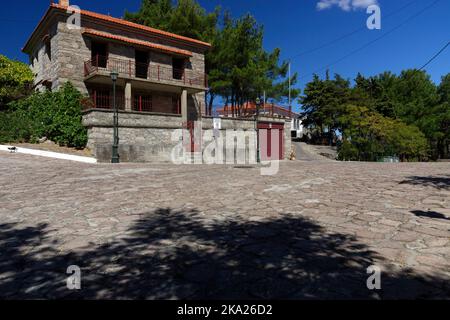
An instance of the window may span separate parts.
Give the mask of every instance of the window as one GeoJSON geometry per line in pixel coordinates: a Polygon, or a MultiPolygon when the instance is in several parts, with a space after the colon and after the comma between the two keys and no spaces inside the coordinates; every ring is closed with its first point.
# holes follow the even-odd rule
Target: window
{"type": "Polygon", "coordinates": [[[139,94],[135,94],[134,97],[133,110],[138,111],[144,111],[151,112],[152,110],[152,95],[146,94],[147,95],[139,94]]]}
{"type": "Polygon", "coordinates": [[[51,41],[49,38],[45,43],[45,51],[49,59],[50,61],[51,59],[51,41]]]}
{"type": "Polygon", "coordinates": [[[173,70],[173,78],[175,79],[182,80],[183,78],[184,71],[185,65],[185,59],[177,58],[173,58],[172,62],[173,70]]]}
{"type": "Polygon", "coordinates": [[[91,45],[91,53],[92,65],[102,68],[106,68],[107,64],[108,56],[107,44],[106,43],[98,42],[92,42],[91,45]]]}

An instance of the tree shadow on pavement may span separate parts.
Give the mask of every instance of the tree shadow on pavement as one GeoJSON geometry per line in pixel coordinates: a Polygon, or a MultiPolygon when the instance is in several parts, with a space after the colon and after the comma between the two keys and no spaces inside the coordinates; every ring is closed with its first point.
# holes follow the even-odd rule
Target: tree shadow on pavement
{"type": "Polygon", "coordinates": [[[439,189],[450,189],[450,175],[443,175],[441,176],[415,176],[409,177],[405,180],[400,182],[400,184],[406,184],[417,185],[428,186],[433,187],[439,189]]]}
{"type": "Polygon", "coordinates": [[[109,243],[68,254],[57,253],[56,244],[48,241],[45,225],[22,229],[12,224],[0,225],[0,244],[8,250],[0,259],[0,295],[4,298],[43,298],[94,299],[103,298],[126,299],[339,299],[404,298],[450,298],[450,290],[447,279],[438,275],[417,275],[411,271],[400,274],[387,270],[382,272],[382,289],[376,293],[366,288],[367,267],[384,259],[352,236],[329,232],[313,222],[302,217],[285,214],[281,218],[255,222],[225,219],[212,220],[196,210],[184,211],[174,211],[170,209],[161,209],[142,216],[122,237],[113,239],[109,243]],[[71,291],[66,288],[66,268],[70,265],[79,265],[82,271],[81,290],[71,291]]]}
{"type": "Polygon", "coordinates": [[[422,217],[436,219],[450,220],[450,218],[441,213],[434,211],[433,211],[414,210],[410,212],[419,217],[422,217]]]}

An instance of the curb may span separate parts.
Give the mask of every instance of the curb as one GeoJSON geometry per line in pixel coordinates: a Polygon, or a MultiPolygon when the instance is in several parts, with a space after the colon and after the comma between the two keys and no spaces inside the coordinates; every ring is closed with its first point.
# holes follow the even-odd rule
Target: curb
{"type": "MultiPolygon", "coordinates": [[[[65,160],[80,162],[87,163],[97,163],[97,159],[89,157],[79,156],[61,153],[46,151],[33,149],[23,148],[20,147],[14,152],[19,153],[26,154],[51,158],[65,160]]],[[[10,145],[0,145],[0,151],[4,151],[11,152],[8,148],[15,147],[10,145]]]]}

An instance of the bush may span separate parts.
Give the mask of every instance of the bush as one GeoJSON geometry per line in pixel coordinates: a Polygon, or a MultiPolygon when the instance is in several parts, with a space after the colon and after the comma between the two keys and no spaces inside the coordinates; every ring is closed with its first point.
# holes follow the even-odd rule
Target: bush
{"type": "Polygon", "coordinates": [[[403,161],[414,160],[421,160],[425,158],[427,154],[427,141],[423,133],[415,125],[408,125],[401,121],[385,117],[376,112],[373,112],[364,107],[352,106],[347,106],[344,113],[339,120],[346,125],[343,132],[344,140],[338,151],[338,158],[342,160],[369,161],[375,161],[386,156],[399,156],[403,161]]]}
{"type": "Polygon", "coordinates": [[[83,96],[79,91],[74,88],[72,84],[67,83],[59,90],[54,92],[46,91],[42,93],[35,93],[27,98],[9,104],[10,112],[2,114],[0,122],[0,131],[1,135],[0,140],[34,142],[39,138],[45,136],[49,139],[61,145],[72,147],[81,148],[85,147],[87,140],[87,131],[82,125],[82,117],[81,113],[83,96]]]}
{"type": "Polygon", "coordinates": [[[0,112],[0,143],[17,142],[35,142],[39,138],[35,135],[36,129],[36,123],[29,116],[24,117],[22,113],[10,112],[0,112]]]}
{"type": "Polygon", "coordinates": [[[357,160],[359,155],[358,149],[353,144],[348,141],[344,141],[343,143],[339,145],[338,150],[338,160],[344,161],[357,160]]]}

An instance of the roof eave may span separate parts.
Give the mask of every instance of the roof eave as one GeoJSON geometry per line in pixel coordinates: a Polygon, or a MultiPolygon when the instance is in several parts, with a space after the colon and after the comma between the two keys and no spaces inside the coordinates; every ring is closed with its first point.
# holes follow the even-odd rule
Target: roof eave
{"type": "MultiPolygon", "coordinates": [[[[207,50],[213,46],[211,44],[206,42],[172,33],[143,25],[132,22],[122,19],[113,17],[98,13],[85,10],[81,10],[81,15],[94,19],[98,19],[116,25],[120,25],[121,27],[125,27],[147,33],[174,41],[181,42],[193,46],[207,50]]],[[[50,8],[54,8],[62,11],[66,11],[69,7],[65,7],[58,4],[52,4],[50,8]]]]}
{"type": "Polygon", "coordinates": [[[29,48],[29,47],[37,34],[39,33],[42,26],[49,20],[51,15],[53,12],[52,7],[50,6],[35,28],[25,44],[22,49],[22,53],[23,52],[27,54],[31,54],[31,48],[29,48]]]}
{"type": "Polygon", "coordinates": [[[86,29],[83,31],[83,35],[94,38],[103,39],[107,39],[115,42],[124,43],[135,46],[148,48],[156,51],[168,53],[174,55],[186,57],[192,57],[192,53],[186,50],[173,49],[169,47],[162,46],[152,46],[151,44],[147,44],[146,41],[142,41],[133,39],[129,39],[125,37],[106,34],[104,33],[99,33],[86,29]]]}
{"type": "MultiPolygon", "coordinates": [[[[103,14],[91,13],[99,16],[103,21],[118,25],[132,29],[150,33],[154,35],[167,38],[173,41],[184,43],[195,47],[204,49],[205,51],[211,48],[213,46],[208,43],[186,37],[181,36],[160,30],[158,30],[162,32],[155,32],[156,29],[130,22],[119,23],[117,18],[109,17],[112,19],[106,19],[101,18],[103,14]]],[[[51,4],[44,15],[41,19],[29,38],[22,49],[22,52],[29,54],[33,53],[32,52],[30,46],[33,41],[35,37],[40,31],[43,25],[50,19],[52,14],[57,11],[66,11],[68,7],[64,7],[57,4],[51,4]]],[[[83,16],[83,10],[82,13],[83,16]]]]}

